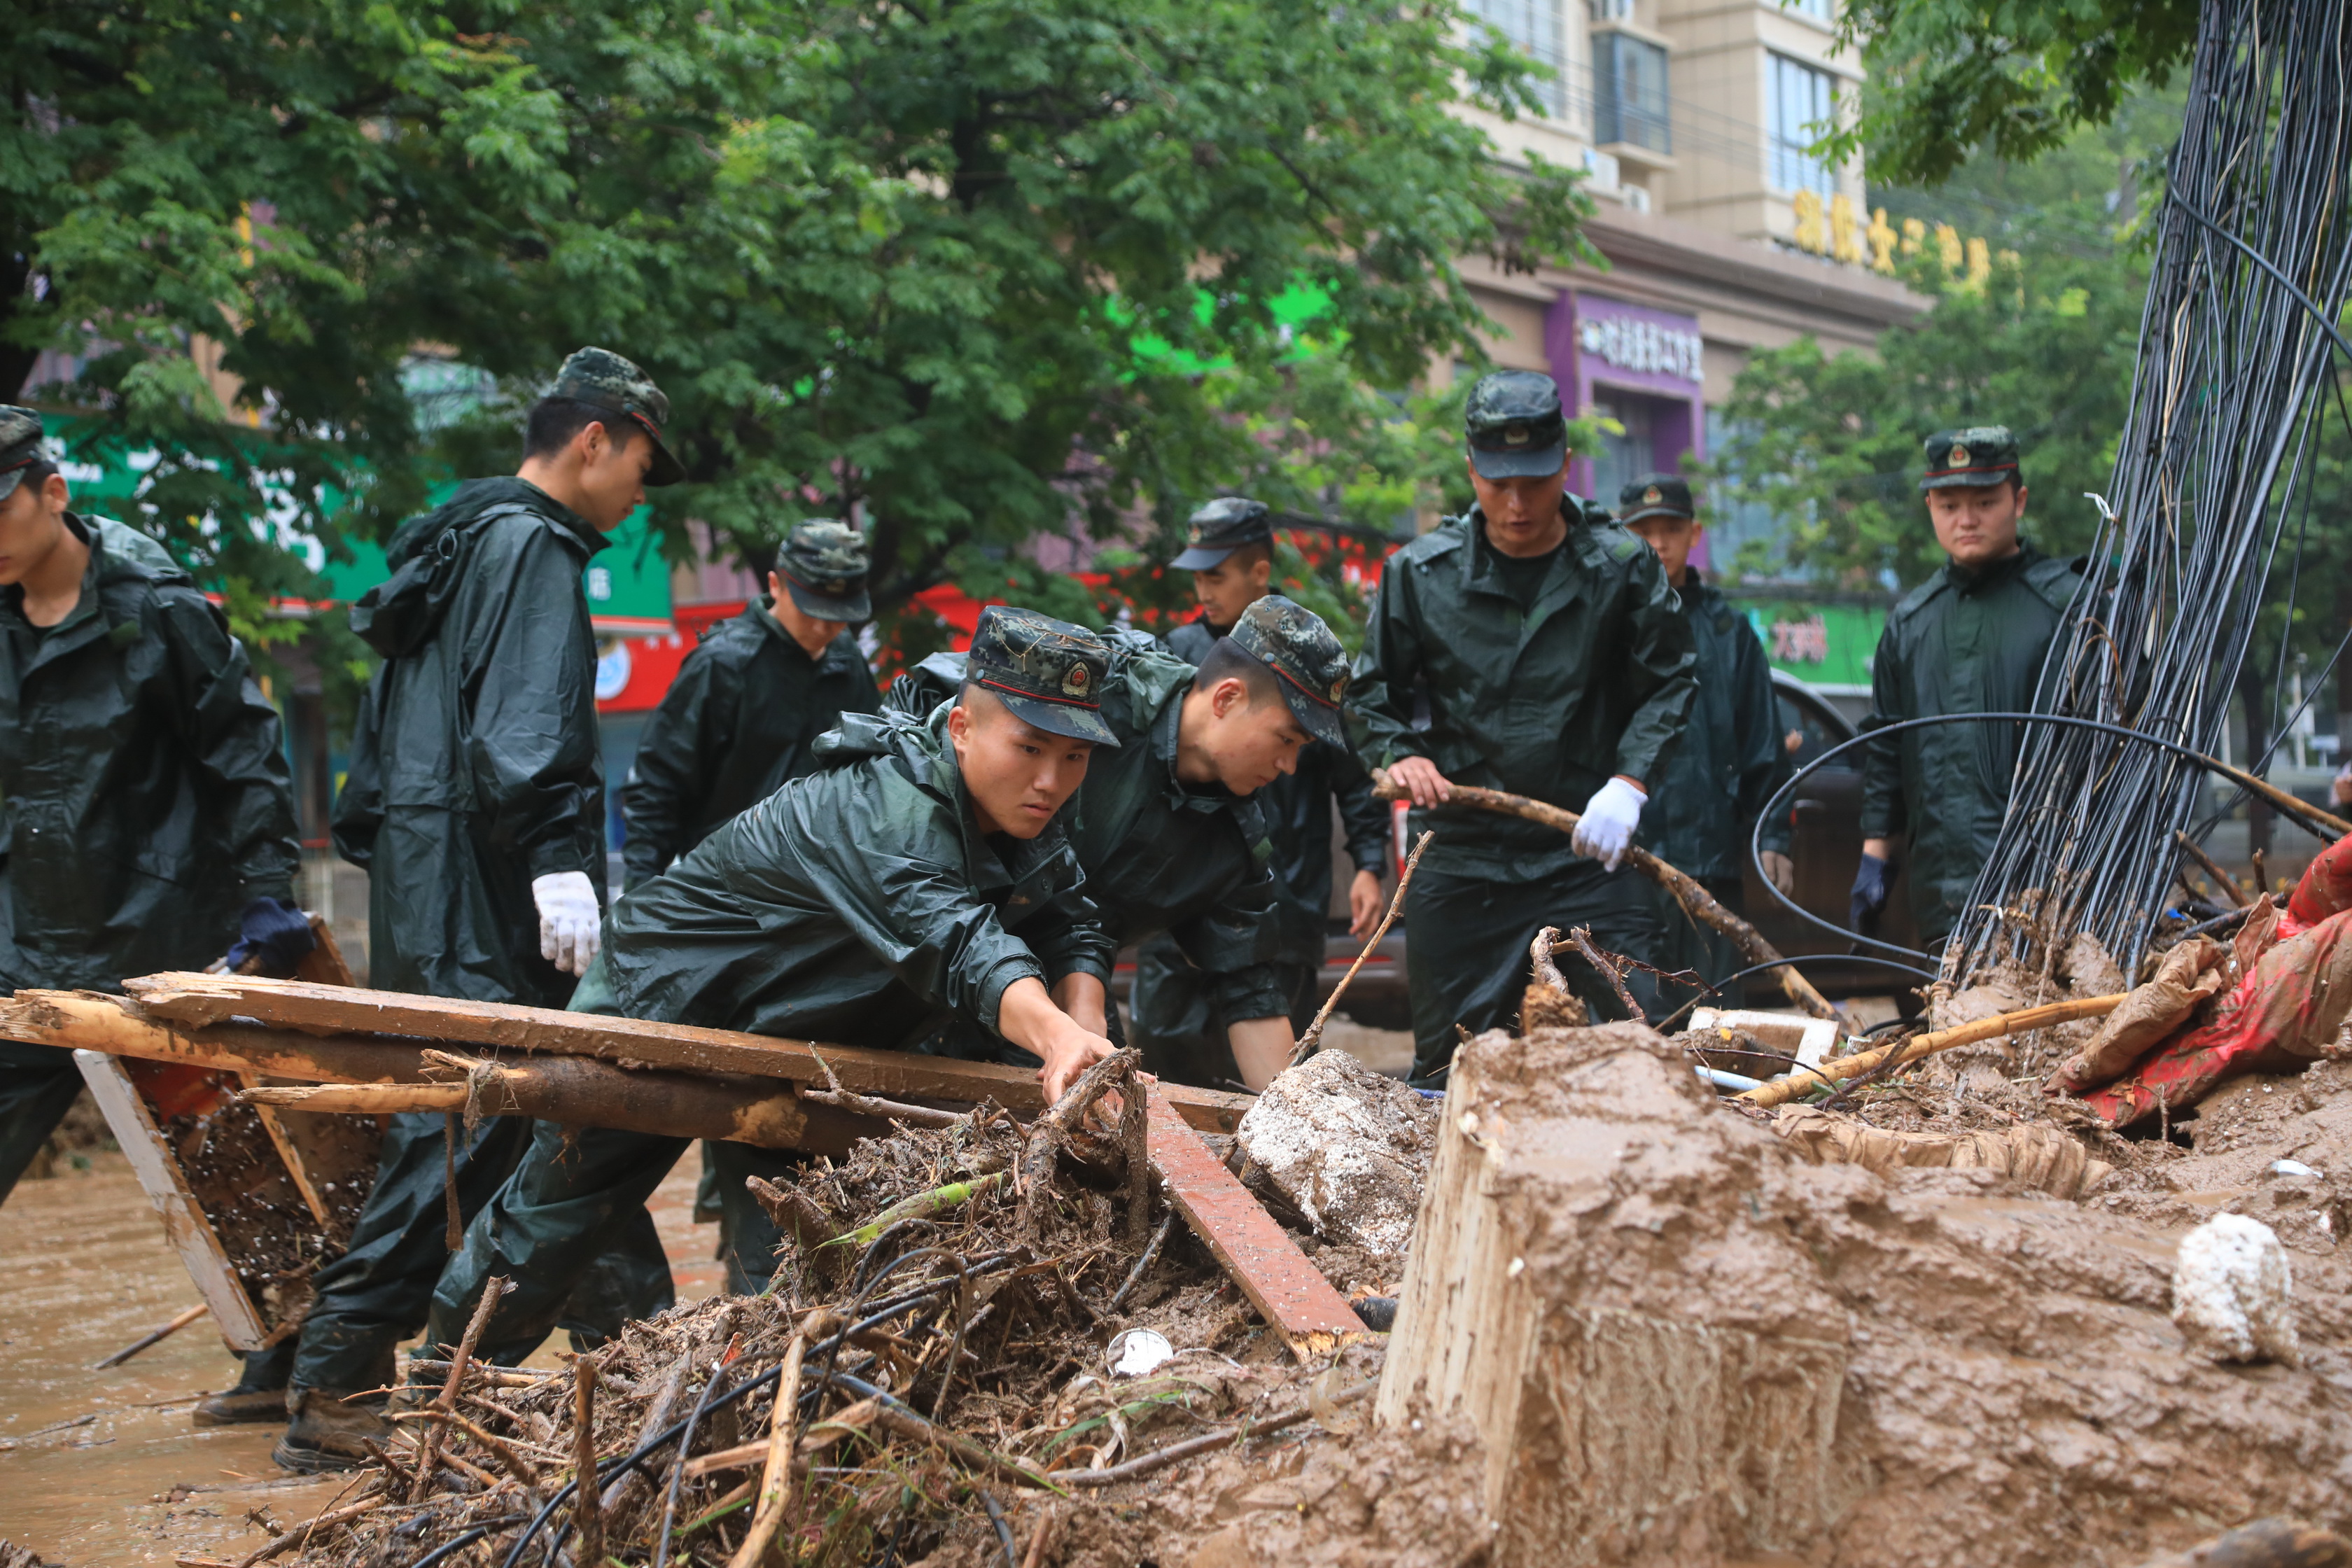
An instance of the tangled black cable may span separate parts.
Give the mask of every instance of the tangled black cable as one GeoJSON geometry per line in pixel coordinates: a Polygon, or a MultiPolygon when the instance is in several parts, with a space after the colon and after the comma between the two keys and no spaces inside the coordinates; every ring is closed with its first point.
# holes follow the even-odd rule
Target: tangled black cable
{"type": "MultiPolygon", "coordinates": [[[[1871,730],[1831,748],[1791,775],[1764,805],[1751,831],[1750,857],[1763,887],[1788,910],[1817,928],[1903,959],[1936,964],[1935,956],[1864,936],[1819,918],[1780,890],[1763,870],[1761,839],[1765,824],[1774,820],[1785,802],[1803,781],[1844,752],[1906,731],[1946,724],[2002,721],[2095,731],[2121,740],[2157,748],[2181,761],[2245,784],[2261,783],[2242,770],[2175,742],[2103,721],[2066,715],[2012,711],[1942,714],[1903,721],[1871,730]]],[[[2328,837],[2332,831],[2314,815],[2299,818],[2315,833],[2328,837]]],[[[2179,851],[2168,835],[2165,841],[2168,879],[2179,851]]],[[[1779,966],[1767,963],[1741,974],[1779,966]]],[[[1838,954],[1849,962],[1866,955],[1838,954]]],[[[2018,816],[2013,805],[2008,821],[2018,816]]]]}
{"type": "MultiPolygon", "coordinates": [[[[2346,0],[2210,0],[2203,6],[2180,135],[2167,165],[2128,417],[2118,439],[2105,513],[2084,583],[2053,641],[2033,707],[2056,716],[2105,720],[2207,753],[2220,748],[2261,617],[2297,606],[2311,523],[2311,481],[2329,407],[2352,430],[2335,366],[2352,341],[2337,327],[2352,282],[2352,43],[2346,0]],[[2284,606],[2270,584],[2280,564],[2287,565],[2284,606]]],[[[1969,974],[1994,960],[2006,939],[2001,914],[2034,898],[2047,930],[2091,931],[2132,973],[2155,932],[2177,865],[2174,832],[2190,833],[2208,808],[2201,781],[2175,756],[2120,752],[2101,734],[2049,729],[2029,733],[2016,753],[2010,809],[1950,940],[1948,973],[1969,974]]],[[[2268,720],[2282,712],[2289,639],[2283,635],[2269,679],[2268,720]]],[[[2248,749],[2261,768],[2271,749],[2256,732],[2248,749]]],[[[2246,691],[2250,731],[2266,716],[2246,691]]]]}

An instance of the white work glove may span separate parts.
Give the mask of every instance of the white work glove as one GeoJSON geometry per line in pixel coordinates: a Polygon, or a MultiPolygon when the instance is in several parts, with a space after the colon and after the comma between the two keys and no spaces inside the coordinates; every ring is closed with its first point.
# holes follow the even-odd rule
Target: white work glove
{"type": "Polygon", "coordinates": [[[531,885],[532,896],[541,919],[540,934],[541,956],[572,976],[583,975],[601,948],[600,910],[593,888],[585,872],[569,871],[536,877],[531,885]]]}
{"type": "Polygon", "coordinates": [[[1588,800],[1572,837],[1573,847],[1580,854],[1601,861],[1608,871],[1616,871],[1623,858],[1638,824],[1646,795],[1644,792],[1622,778],[1612,778],[1588,800]]]}

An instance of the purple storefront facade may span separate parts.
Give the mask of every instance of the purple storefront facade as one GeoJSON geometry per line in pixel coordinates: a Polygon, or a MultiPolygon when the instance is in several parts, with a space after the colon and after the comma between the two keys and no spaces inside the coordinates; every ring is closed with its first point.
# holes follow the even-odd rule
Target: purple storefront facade
{"type": "MultiPolygon", "coordinates": [[[[1683,472],[1685,459],[1705,458],[1703,345],[1696,318],[1638,306],[1589,291],[1570,289],[1558,296],[1546,318],[1546,353],[1554,376],[1575,416],[1601,411],[1625,426],[1625,436],[1611,438],[1601,453],[1577,453],[1570,468],[1570,489],[1614,509],[1617,486],[1643,471],[1683,472]]],[[[1707,565],[1704,536],[1693,563],[1707,565]]]]}

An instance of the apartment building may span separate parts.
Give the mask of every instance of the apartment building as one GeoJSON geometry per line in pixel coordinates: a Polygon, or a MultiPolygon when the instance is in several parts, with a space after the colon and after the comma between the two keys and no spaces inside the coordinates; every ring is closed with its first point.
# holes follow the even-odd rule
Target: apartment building
{"type": "MultiPolygon", "coordinates": [[[[1927,302],[1887,276],[1890,232],[1868,215],[1860,163],[1832,167],[1807,150],[1833,114],[1851,114],[1860,62],[1836,47],[1834,0],[1473,0],[1471,12],[1538,62],[1542,113],[1511,121],[1465,109],[1493,137],[1507,161],[1543,160],[1585,169],[1600,210],[1587,232],[1610,266],[1512,275],[1475,258],[1465,268],[1502,332],[1489,346],[1499,363],[1551,373],[1579,410],[1607,413],[1625,432],[1577,461],[1574,488],[1608,500],[1633,474],[1703,457],[1722,434],[1719,411],[1749,353],[1811,334],[1832,351],[1869,345],[1879,331],[1924,310],[1927,302]]],[[[1763,521],[1722,516],[1711,542],[1719,555],[1763,521]]]]}

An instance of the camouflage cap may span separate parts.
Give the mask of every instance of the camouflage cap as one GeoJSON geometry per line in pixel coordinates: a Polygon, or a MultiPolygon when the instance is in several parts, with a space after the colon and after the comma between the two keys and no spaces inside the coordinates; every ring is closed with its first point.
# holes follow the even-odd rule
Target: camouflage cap
{"type": "Polygon", "coordinates": [[[797,607],[804,614],[826,621],[861,623],[872,617],[866,582],[871,560],[864,534],[854,525],[832,518],[804,521],[793,529],[779,552],[774,568],[797,607]]]}
{"type": "Polygon", "coordinates": [[[29,465],[44,457],[42,417],[33,409],[12,405],[0,405],[0,501],[14,494],[29,465]]]}
{"type": "Polygon", "coordinates": [[[1120,741],[1099,716],[1099,694],[1108,672],[1109,647],[1096,633],[1030,610],[992,605],[980,617],[966,663],[966,679],[991,690],[1015,716],[1043,731],[1116,747],[1120,741]]]}
{"type": "Polygon", "coordinates": [[[1669,516],[1693,520],[1696,514],[1688,483],[1681,477],[1661,473],[1653,473],[1637,478],[1622,488],[1619,496],[1620,521],[1629,524],[1653,517],[1669,516]]]}
{"type": "Polygon", "coordinates": [[[1294,716],[1315,737],[1343,747],[1347,742],[1340,715],[1349,677],[1349,660],[1341,645],[1322,619],[1308,609],[1280,595],[1267,595],[1251,604],[1227,636],[1244,650],[1270,667],[1280,679],[1284,697],[1294,716]]]}
{"type": "Polygon", "coordinates": [[[1523,477],[1548,477],[1560,471],[1567,459],[1565,420],[1558,386],[1551,377],[1536,372],[1507,371],[1487,375],[1475,385],[1465,407],[1465,428],[1472,463],[1480,477],[1492,480],[1523,477]]]}
{"type": "Polygon", "coordinates": [[[576,351],[562,364],[547,395],[570,399],[627,416],[651,438],[656,455],[645,480],[648,488],[677,484],[685,479],[684,468],[664,441],[663,428],[669,417],[669,401],[651,378],[628,359],[602,348],[587,347],[576,351]]]}
{"type": "Polygon", "coordinates": [[[1245,498],[1229,497],[1211,500],[1192,512],[1186,532],[1187,550],[1171,563],[1174,568],[1191,571],[1206,570],[1219,565],[1236,551],[1250,544],[1271,543],[1272,532],[1269,510],[1262,503],[1245,498]]]}
{"type": "Polygon", "coordinates": [[[1922,490],[1954,487],[1986,487],[2013,479],[2021,482],[2019,444],[2010,429],[2000,425],[1936,432],[1925,440],[1926,473],[1921,482],[1922,490]]]}

